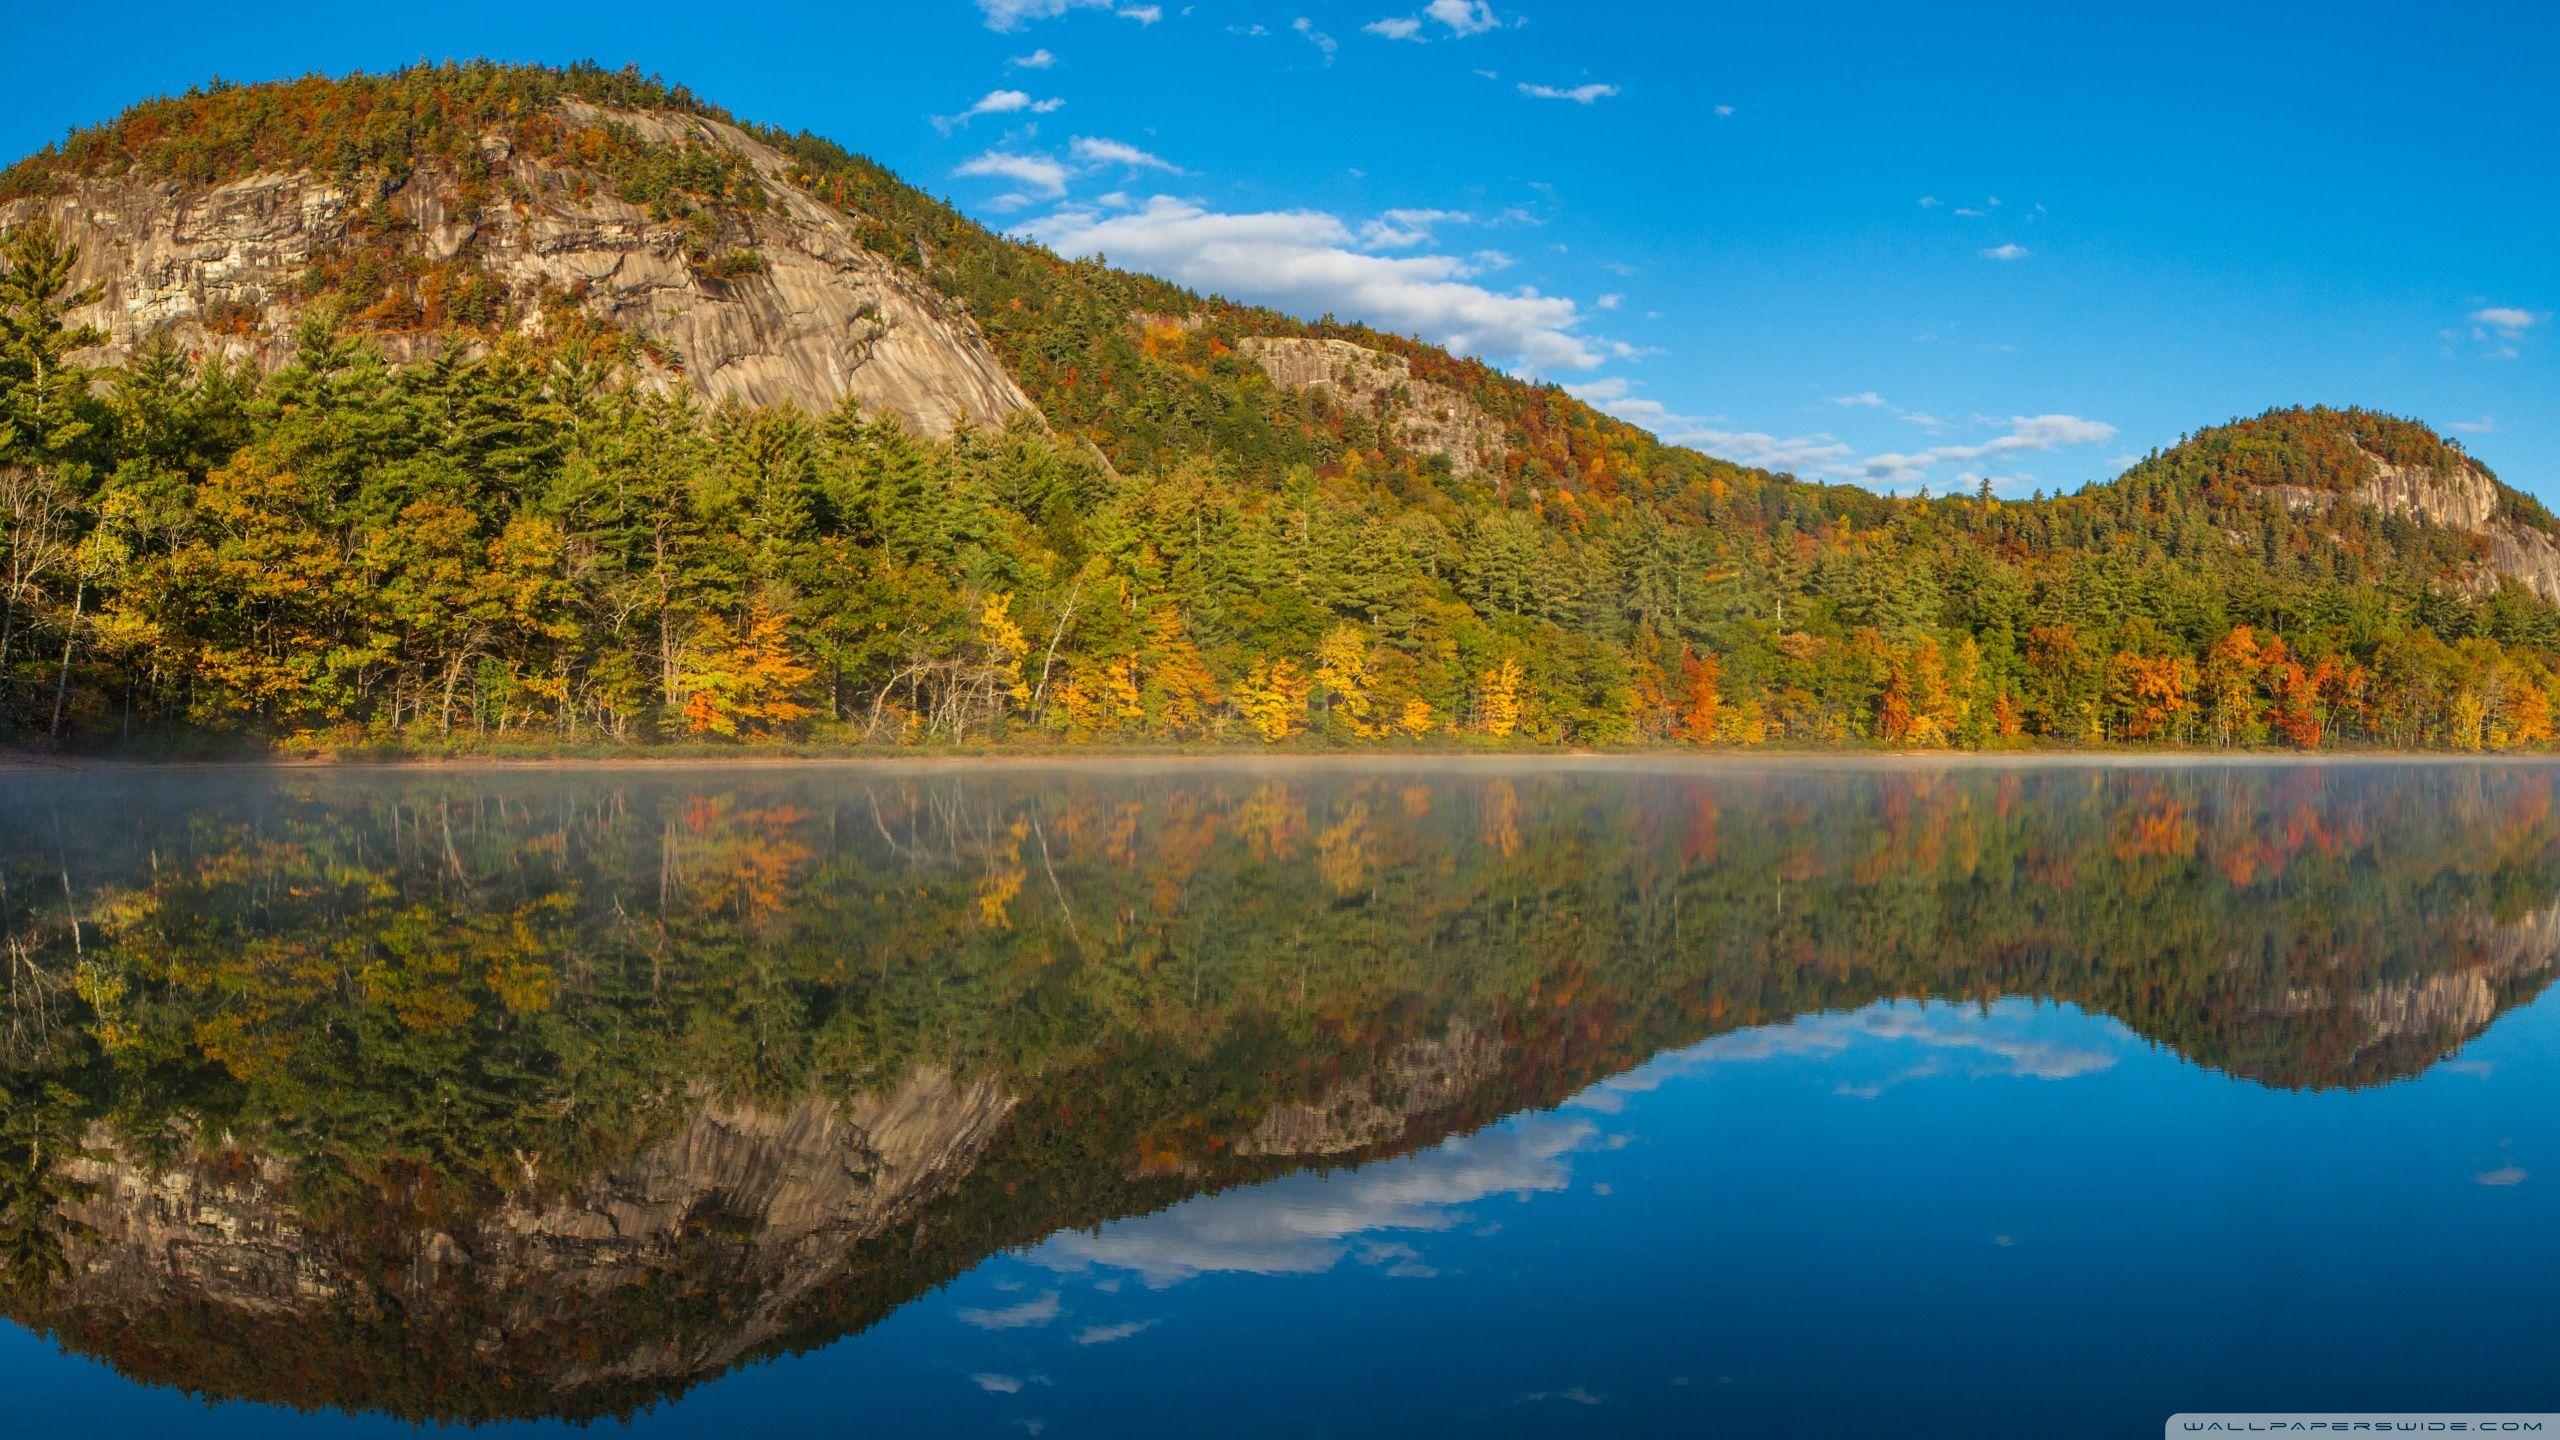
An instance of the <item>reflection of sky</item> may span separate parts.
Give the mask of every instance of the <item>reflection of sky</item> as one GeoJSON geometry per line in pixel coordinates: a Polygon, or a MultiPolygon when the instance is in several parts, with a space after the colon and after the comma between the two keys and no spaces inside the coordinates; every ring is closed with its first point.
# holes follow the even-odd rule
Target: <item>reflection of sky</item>
{"type": "Polygon", "coordinates": [[[1030,1253],[1031,1262],[1063,1273],[1108,1268],[1130,1271],[1157,1289],[1209,1271],[1265,1275],[1310,1274],[1329,1270],[1347,1254],[1396,1274],[1413,1277],[1427,1269],[1409,1245],[1373,1242],[1354,1247],[1350,1241],[1375,1232],[1445,1230],[1465,1221],[1464,1207],[1490,1197],[1562,1190],[1571,1182],[1569,1155],[1593,1142],[1596,1132],[1588,1121],[1536,1114],[1412,1155],[1329,1176],[1307,1173],[1182,1203],[1156,1214],[1055,1237],[1030,1253]]]}
{"type": "MultiPolygon", "coordinates": [[[[1306,1275],[1328,1271],[1348,1257],[1396,1278],[1428,1278],[1439,1271],[1413,1241],[1480,1222],[1466,1208],[1498,1196],[1522,1200],[1570,1187],[1577,1153],[1626,1143],[1623,1135],[1605,1137],[1591,1121],[1551,1111],[1526,1115],[1416,1153],[1329,1175],[1310,1172],[1177,1204],[1162,1212],[1054,1237],[1027,1254],[1030,1263],[1063,1275],[1126,1271],[1157,1290],[1206,1273],[1306,1275]],[[1404,1231],[1406,1240],[1366,1238],[1404,1231]]],[[[1726,1066],[1782,1060],[1813,1064],[1836,1076],[1836,1093],[1869,1099],[1894,1086],[1928,1078],[2063,1080],[2107,1070],[2129,1037],[2114,1023],[2079,1019],[2079,1028],[2101,1030],[2099,1037],[2064,1041],[2043,1033],[2057,1012],[2013,1003],[1990,1007],[1891,1002],[1721,1035],[1664,1055],[1575,1096],[1566,1108],[1618,1115],[1629,1097],[1726,1066]]],[[[961,1318],[984,1329],[1046,1322],[1057,1314],[1054,1295],[1000,1310],[963,1310],[961,1318]]],[[[1612,1194],[1612,1182],[1596,1181],[1595,1193],[1612,1194]]]]}
{"type": "MultiPolygon", "coordinates": [[[[745,1367],[596,1437],[804,1434],[1105,1436],[1911,1434],[1958,1415],[1980,1434],[2148,1434],[2178,1408],[2547,1409],[2549,1359],[2560,1339],[2560,1191],[2542,1173],[2560,1144],[2560,1004],[2518,1010],[2419,1080],[2355,1093],[2276,1091],[2203,1069],[2077,1008],[2006,999],[1988,1006],[1888,1004],[1717,1037],[1664,1055],[1569,1100],[1402,1158],[1242,1188],[994,1257],[866,1332],[794,1359],[745,1367]]],[[[26,1434],[415,1434],[398,1422],[199,1405],[174,1392],[139,1389],[0,1326],[0,1377],[26,1434]]]]}

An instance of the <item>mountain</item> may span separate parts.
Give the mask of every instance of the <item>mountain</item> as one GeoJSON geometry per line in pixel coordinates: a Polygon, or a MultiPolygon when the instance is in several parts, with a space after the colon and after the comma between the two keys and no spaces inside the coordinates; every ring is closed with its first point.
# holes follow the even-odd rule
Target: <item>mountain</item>
{"type": "Polygon", "coordinates": [[[1184,741],[1935,746],[2105,742],[2490,747],[2548,742],[2560,636],[2560,525],[2422,424],[2354,409],[2285,409],[2200,432],[2110,482],[2051,499],[1893,498],[1739,466],[1662,442],[1567,395],[1407,338],[1240,305],[998,236],[834,143],[744,123],[682,90],[628,73],[470,64],[209,90],[147,103],[0,172],[5,616],[0,618],[0,726],[67,744],[403,745],[1184,741]]]}

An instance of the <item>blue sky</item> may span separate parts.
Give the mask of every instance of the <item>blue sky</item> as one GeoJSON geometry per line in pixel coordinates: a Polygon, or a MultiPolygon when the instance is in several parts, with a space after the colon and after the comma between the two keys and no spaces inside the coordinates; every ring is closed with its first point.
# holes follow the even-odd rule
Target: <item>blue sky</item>
{"type": "Polygon", "coordinates": [[[13,154],[210,75],[246,80],[455,57],[640,64],[749,117],[816,131],[876,157],[992,224],[1240,297],[1407,330],[1561,384],[1669,437],[1750,462],[1892,488],[2071,488],[2198,427],[2281,403],[2363,404],[2430,420],[2522,487],[2559,500],[2560,122],[2560,13],[2519,6],[1764,6],[1467,0],[1175,4],[1113,0],[904,0],[904,4],[264,6],[253,23],[217,6],[121,6],[111,44],[67,6],[17,18],[0,66],[0,149],[13,154]]]}

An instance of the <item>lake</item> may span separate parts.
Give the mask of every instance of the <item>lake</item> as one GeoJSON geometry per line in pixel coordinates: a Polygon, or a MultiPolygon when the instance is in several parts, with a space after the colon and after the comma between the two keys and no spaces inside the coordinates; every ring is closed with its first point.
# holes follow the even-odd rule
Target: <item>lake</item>
{"type": "Polygon", "coordinates": [[[0,1314],[1,1428],[18,1434],[381,1435],[458,1422],[615,1435],[2153,1435],[2178,1410],[2552,1408],[2560,1365],[2560,1011],[2560,765],[2479,763],[1376,762],[509,769],[0,771],[0,1314]]]}

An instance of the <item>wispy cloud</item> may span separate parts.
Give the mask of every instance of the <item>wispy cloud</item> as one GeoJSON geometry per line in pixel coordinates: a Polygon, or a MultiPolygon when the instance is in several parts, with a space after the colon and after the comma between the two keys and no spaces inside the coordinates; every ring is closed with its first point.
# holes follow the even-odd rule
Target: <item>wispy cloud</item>
{"type": "MultiPolygon", "coordinates": [[[[1719,418],[1687,416],[1640,394],[1623,377],[1610,377],[1567,387],[1571,393],[1609,414],[1651,430],[1670,443],[1689,445],[1740,464],[1862,482],[1892,488],[1919,484],[1944,464],[1963,464],[2106,441],[2118,434],[2114,425],[2065,414],[2013,416],[2002,422],[1976,416],[1977,422],[2000,427],[1998,433],[1979,441],[1934,446],[1920,451],[1861,454],[1857,447],[1827,432],[1793,435],[1732,428],[1719,418]]],[[[1881,409],[1922,428],[1936,430],[1945,424],[1935,416],[1895,407],[1874,391],[1835,397],[1832,404],[1844,409],[1881,409]]]]}
{"type": "Polygon", "coordinates": [[[1056,98],[1036,99],[1027,92],[1016,89],[997,89],[989,92],[966,109],[954,115],[933,117],[936,127],[945,131],[981,116],[1028,113],[1033,114],[1051,114],[1064,106],[1064,100],[1056,98]]]}
{"type": "Polygon", "coordinates": [[[1590,83],[1564,88],[1521,81],[1517,87],[1520,93],[1531,98],[1568,101],[1584,105],[1590,105],[1603,98],[1613,97],[1621,93],[1616,84],[1590,83]]]}
{"type": "Polygon", "coordinates": [[[1130,169],[1152,169],[1174,174],[1183,174],[1180,168],[1148,151],[1121,141],[1106,138],[1078,136],[1071,141],[1070,151],[1077,160],[1096,166],[1118,166],[1130,169]]]}
{"type": "Polygon", "coordinates": [[[2013,242],[1983,249],[1979,253],[1982,258],[2004,262],[2010,262],[2027,258],[2032,252],[2027,248],[2013,242]]]}
{"type": "Polygon", "coordinates": [[[1433,0],[1417,15],[1383,18],[1362,26],[1364,32],[1392,40],[1425,41],[1425,21],[1435,22],[1447,32],[1443,38],[1464,38],[1502,28],[1506,23],[1493,12],[1486,0],[1433,0]]]}
{"type": "Polygon", "coordinates": [[[1485,0],[1432,0],[1422,12],[1460,37],[1470,36],[1500,28],[1504,22],[1498,19],[1485,0]]]}
{"type": "Polygon", "coordinates": [[[1162,17],[1161,7],[1153,4],[1125,5],[1115,0],[976,0],[988,28],[1000,32],[1012,31],[1029,22],[1059,18],[1073,11],[1104,10],[1143,24],[1152,24],[1162,17]]]}
{"type": "Polygon", "coordinates": [[[1054,198],[1064,195],[1072,170],[1053,156],[990,150],[963,163],[953,173],[962,177],[1007,179],[1028,187],[1044,196],[1054,198]]]}
{"type": "Polygon", "coordinates": [[[1316,27],[1313,21],[1307,17],[1301,16],[1292,21],[1292,29],[1305,38],[1322,53],[1327,64],[1331,64],[1339,43],[1330,35],[1316,27]]]}
{"type": "Polygon", "coordinates": [[[1024,225],[1024,233],[1064,255],[1108,254],[1113,260],[1192,286],[1309,315],[1336,313],[1536,373],[1590,369],[1602,361],[1598,343],[1578,332],[1584,318],[1574,301],[1527,288],[1504,292],[1476,283],[1486,267],[1474,258],[1437,254],[1379,255],[1357,227],[1333,214],[1314,210],[1232,213],[1210,210],[1196,202],[1157,195],[1136,211],[1116,213],[1075,205],[1024,225]]]}
{"type": "Polygon", "coordinates": [[[1006,62],[1010,68],[1045,70],[1054,66],[1057,58],[1044,46],[1026,55],[1012,57],[1006,62]]]}

